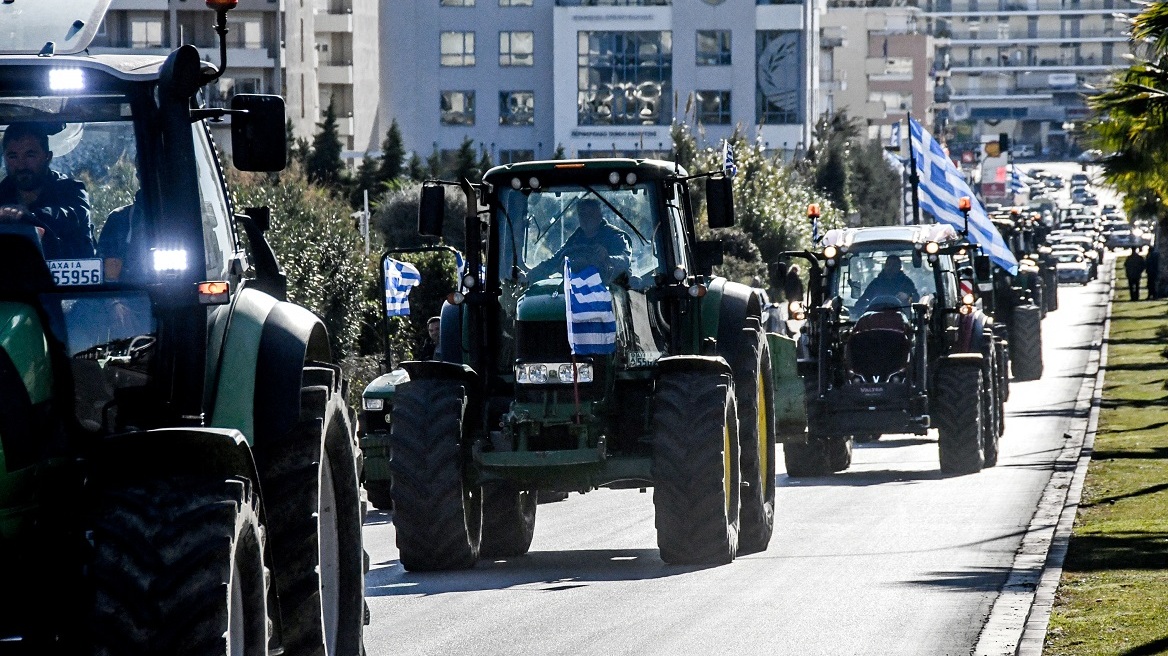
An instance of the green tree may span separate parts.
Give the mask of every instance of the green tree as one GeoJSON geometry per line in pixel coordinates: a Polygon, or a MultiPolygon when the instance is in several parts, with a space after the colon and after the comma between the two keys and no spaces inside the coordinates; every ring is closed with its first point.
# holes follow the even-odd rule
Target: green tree
{"type": "Polygon", "coordinates": [[[435,178],[441,178],[446,177],[447,169],[443,161],[443,157],[436,144],[435,145],[433,151],[426,161],[426,169],[429,176],[435,178]]]}
{"type": "Polygon", "coordinates": [[[395,118],[391,124],[381,145],[382,154],[377,172],[377,180],[382,183],[387,183],[398,178],[403,175],[403,168],[402,164],[405,158],[405,151],[401,131],[395,118]]]}
{"type": "Polygon", "coordinates": [[[420,182],[427,178],[429,174],[423,161],[416,153],[411,153],[406,165],[405,173],[405,177],[410,180],[420,182]]]}
{"type": "Polygon", "coordinates": [[[354,209],[362,209],[364,202],[364,192],[368,191],[372,202],[381,190],[382,184],[379,178],[379,161],[366,154],[358,169],[349,194],[350,205],[354,209]]]}
{"type": "Polygon", "coordinates": [[[552,160],[561,160],[566,159],[566,154],[564,145],[561,143],[556,145],[556,147],[552,155],[552,160]]]}
{"type": "Polygon", "coordinates": [[[310,183],[299,164],[293,164],[279,177],[228,170],[228,178],[236,207],[265,206],[272,208],[272,228],[265,234],[287,276],[289,299],[308,308],[320,317],[327,329],[334,354],[339,358],[357,354],[358,339],[362,331],[362,321],[374,301],[367,296],[367,291],[377,274],[375,261],[364,257],[362,238],[349,219],[350,208],[347,203],[326,189],[310,183]]]}
{"type": "MultiPolygon", "coordinates": [[[[372,221],[373,229],[379,233],[387,246],[393,248],[411,247],[434,243],[435,239],[420,236],[417,231],[422,184],[410,184],[389,191],[381,197],[373,214],[372,221]]],[[[465,198],[459,188],[444,186],[445,196],[445,217],[443,242],[465,251],[465,227],[463,219],[466,207],[465,198]]]]}
{"type": "Polygon", "coordinates": [[[489,151],[483,150],[480,158],[476,166],[478,174],[471,180],[480,178],[489,170],[494,167],[489,151]]]}
{"type": "Polygon", "coordinates": [[[330,101],[323,121],[318,124],[319,131],[314,138],[312,148],[306,162],[306,169],[308,180],[314,183],[336,188],[340,185],[344,165],[341,158],[342,149],[334,103],[330,101]]]}
{"type": "Polygon", "coordinates": [[[878,139],[863,141],[859,146],[852,149],[853,164],[852,189],[856,208],[860,215],[862,225],[869,226],[901,224],[902,181],[901,176],[885,159],[883,145],[878,139]]]}
{"type": "Polygon", "coordinates": [[[477,170],[477,160],[473,142],[469,137],[465,137],[454,157],[453,170],[450,172],[454,180],[460,180],[465,177],[473,181],[477,178],[476,174],[477,170]]]}
{"type": "Polygon", "coordinates": [[[845,213],[851,212],[855,207],[853,195],[853,146],[858,146],[861,128],[858,122],[849,118],[845,110],[825,115],[816,123],[813,136],[816,143],[814,165],[814,186],[823,192],[845,213]]]}

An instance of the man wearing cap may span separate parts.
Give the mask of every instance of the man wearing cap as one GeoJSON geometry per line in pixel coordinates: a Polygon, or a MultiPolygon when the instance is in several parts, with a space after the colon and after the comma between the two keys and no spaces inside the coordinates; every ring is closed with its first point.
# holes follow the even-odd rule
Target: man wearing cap
{"type": "Polygon", "coordinates": [[[0,183],[0,222],[26,222],[36,227],[41,235],[46,259],[93,258],[95,254],[89,200],[84,185],[48,168],[54,154],[49,150],[48,133],[42,126],[34,123],[13,123],[5,129],[2,143],[4,162],[7,175],[0,183]]]}

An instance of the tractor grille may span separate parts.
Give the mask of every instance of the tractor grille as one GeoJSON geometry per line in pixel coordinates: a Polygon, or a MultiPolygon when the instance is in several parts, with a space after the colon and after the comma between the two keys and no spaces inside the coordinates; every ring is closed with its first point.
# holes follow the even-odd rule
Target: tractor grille
{"type": "Polygon", "coordinates": [[[564,362],[570,360],[570,352],[567,336],[566,322],[561,321],[518,321],[517,326],[517,359],[530,362],[547,361],[555,361],[564,362]]]}

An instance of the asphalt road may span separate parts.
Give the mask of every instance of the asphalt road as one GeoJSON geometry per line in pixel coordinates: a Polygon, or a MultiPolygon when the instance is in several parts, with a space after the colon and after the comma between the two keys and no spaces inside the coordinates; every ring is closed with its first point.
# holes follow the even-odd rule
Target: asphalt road
{"type": "Polygon", "coordinates": [[[792,480],[779,470],[776,530],[768,551],[740,558],[728,566],[704,568],[666,566],[657,556],[651,492],[600,490],[539,507],[535,541],[528,556],[480,564],[468,572],[409,574],[398,564],[391,513],[371,512],[364,535],[373,563],[366,582],[371,615],[366,641],[368,654],[903,654],[937,655],[971,653],[1062,446],[1087,357],[1106,308],[1106,284],[1097,282],[1085,287],[1061,287],[1060,308],[1044,321],[1044,377],[1039,381],[1013,384],[999,465],[975,475],[943,478],[939,472],[935,437],[893,436],[856,448],[852,469],[827,478],[792,480]]]}

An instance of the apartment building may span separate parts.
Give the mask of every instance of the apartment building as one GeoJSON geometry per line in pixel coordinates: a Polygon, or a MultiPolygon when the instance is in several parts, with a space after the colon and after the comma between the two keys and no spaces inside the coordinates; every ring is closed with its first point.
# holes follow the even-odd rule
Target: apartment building
{"type": "Polygon", "coordinates": [[[937,59],[948,63],[951,74],[939,91],[949,99],[948,120],[971,123],[973,134],[1009,133],[1015,143],[1033,145],[1051,155],[1061,155],[1068,145],[1068,132],[1089,115],[1084,98],[1102,87],[1110,74],[1127,66],[1125,55],[1130,52],[1127,20],[1142,8],[1130,0],[925,0],[926,17],[934,34],[949,38],[949,45],[938,48],[937,59]]]}
{"type": "Polygon", "coordinates": [[[792,153],[808,144],[814,119],[819,114],[818,75],[818,0],[765,1],[671,0],[388,0],[382,11],[383,105],[401,126],[406,146],[423,156],[435,151],[450,153],[468,137],[497,163],[550,157],[559,145],[569,157],[665,155],[671,148],[670,126],[675,119],[696,122],[709,142],[731,134],[737,126],[772,150],[792,153]]]}
{"type": "MultiPolygon", "coordinates": [[[[334,102],[343,144],[350,158],[360,158],[366,150],[379,148],[381,128],[379,120],[379,76],[377,0],[239,0],[237,8],[228,13],[228,67],[224,75],[206,90],[208,104],[224,107],[235,93],[267,93],[284,95],[296,136],[311,139],[330,101],[334,102]]],[[[218,37],[214,30],[214,14],[201,0],[113,0],[90,50],[95,53],[152,54],[165,55],[181,44],[197,45],[204,58],[218,65],[218,37]]],[[[217,141],[224,149],[230,145],[225,136],[217,141]]],[[[230,124],[227,118],[216,131],[223,131],[230,124]]]]}
{"type": "Polygon", "coordinates": [[[823,109],[828,112],[846,110],[850,117],[863,121],[868,127],[868,137],[887,139],[895,122],[903,120],[908,112],[926,125],[934,125],[936,107],[944,108],[945,98],[937,93],[937,80],[943,80],[946,73],[935,64],[934,56],[939,40],[928,33],[923,10],[914,6],[876,6],[863,0],[831,0],[822,18],[820,88],[823,109]]]}

